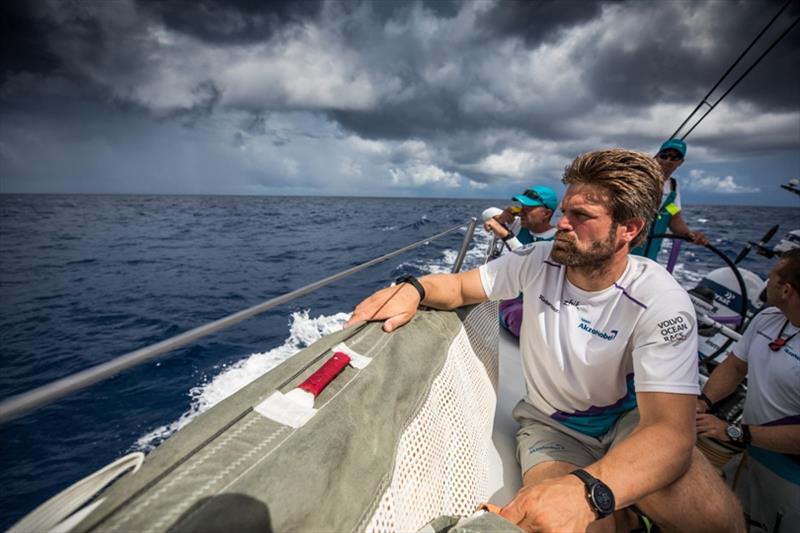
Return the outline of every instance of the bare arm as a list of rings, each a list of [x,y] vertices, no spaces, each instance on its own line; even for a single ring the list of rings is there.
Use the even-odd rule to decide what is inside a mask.
[[[751,444],[759,447],[786,454],[800,455],[800,425],[770,426],[758,426],[750,425],[752,440]]]
[[[794,454],[800,454],[800,425],[768,426],[759,426],[750,424],[750,429],[753,445],[781,453]],[[747,363],[739,359],[731,353],[712,373],[704,388],[704,392],[709,399],[715,403],[731,394],[746,375],[748,367]],[[710,415],[702,415],[697,416],[697,426],[698,434],[724,441],[729,441],[726,431],[728,423]],[[705,402],[697,401],[698,413],[703,413],[706,408]]]
[[[640,415],[640,423],[634,432],[612,449],[600,460],[584,469],[608,485],[614,493],[617,509],[628,506],[649,494],[667,486],[685,473],[689,467],[695,438],[693,419],[695,396],[681,394],[659,393],[638,393],[637,399]],[[567,475],[524,487],[501,512],[504,517],[530,531],[557,530],[583,531],[595,518],[586,499],[584,485],[576,476]]]
[[[511,232],[505,228],[503,226],[496,218],[491,218],[484,223],[484,228],[488,231],[493,232],[497,237],[502,239],[508,237]]]
[[[696,244],[703,245],[708,243],[708,239],[704,233],[698,231],[696,232],[691,231],[684,220],[681,212],[679,212],[670,218],[669,227],[671,232],[677,235],[683,235],[688,237]]]
[[[704,387],[703,392],[714,404],[733,393],[746,375],[748,367],[747,363],[737,357],[731,352],[725,360],[714,369]],[[698,400],[697,405],[697,412],[702,413],[706,412],[708,407],[705,402]]]
[[[378,291],[357,305],[351,317],[345,325],[345,327],[361,321],[385,320],[383,330],[390,332],[411,320],[420,304],[439,309],[451,309],[487,300],[478,270],[474,269],[469,271],[457,274],[437,274],[424,277],[419,280],[425,289],[426,297],[424,301],[420,302],[419,294],[413,286],[406,284],[386,288]]]
[[[760,426],[750,424],[751,444],[755,446],[777,452],[796,455],[800,453],[800,425],[768,426]],[[723,442],[731,442],[726,431],[729,423],[710,414],[698,414],[696,423],[698,435],[710,437]]]
[[[690,395],[667,393],[637,393],[637,400],[640,416],[640,422],[635,431],[611,450],[600,460],[585,470],[605,482],[614,491],[617,508],[623,508],[637,501],[648,494],[665,487],[680,477],[688,470],[695,441],[694,415],[695,397]]]

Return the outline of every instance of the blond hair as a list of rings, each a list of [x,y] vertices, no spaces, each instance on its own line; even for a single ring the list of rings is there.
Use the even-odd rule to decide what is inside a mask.
[[[630,248],[634,248],[646,239],[649,226],[659,209],[665,177],[660,167],[652,157],[642,153],[620,149],[609,149],[590,152],[578,156],[565,170],[562,182],[567,185],[578,184],[590,184],[602,188],[607,195],[603,200],[607,202],[614,223],[623,223],[634,218],[645,220],[645,226],[630,244]]]

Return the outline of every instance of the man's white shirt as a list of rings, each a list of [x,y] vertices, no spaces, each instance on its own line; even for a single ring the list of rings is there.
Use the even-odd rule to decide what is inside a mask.
[[[778,308],[770,307],[756,316],[748,326],[742,337],[734,346],[732,351],[737,358],[748,364],[748,385],[742,419],[744,423],[759,425],[787,422],[796,424],[800,415],[800,333],[775,352],[768,345],[779,337],[778,335],[787,318]],[[787,323],[782,336],[787,337],[798,331],[797,327]]]
[[[550,259],[551,241],[531,245],[480,267],[481,282],[488,297],[493,300],[512,298],[521,292],[524,296],[523,320],[520,337],[520,348],[527,387],[527,401],[542,412],[583,433],[596,436],[604,434],[622,414],[635,406],[635,392],[664,392],[697,395],[699,390],[696,320],[693,307],[687,294],[663,267],[646,258],[629,256],[627,268],[613,285],[601,291],[589,292],[581,290],[566,279],[566,267]]]

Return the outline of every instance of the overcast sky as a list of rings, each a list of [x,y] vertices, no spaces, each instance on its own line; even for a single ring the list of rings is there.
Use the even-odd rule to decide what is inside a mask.
[[[0,4],[0,55],[0,192],[47,192],[507,197],[533,184],[559,185],[564,166],[581,151],[616,146],[654,153],[785,2],[761,1],[584,1],[338,1],[182,0],[5,1]],[[780,190],[779,184],[800,176],[800,28],[795,27],[690,136],[687,162],[677,172],[685,203],[798,205],[797,197]],[[795,0],[745,60],[745,67],[800,15],[800,2]],[[742,71],[741,67],[710,99],[713,103]]]

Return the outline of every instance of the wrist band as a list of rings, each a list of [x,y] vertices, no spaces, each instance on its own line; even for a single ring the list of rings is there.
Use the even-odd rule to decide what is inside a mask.
[[[750,445],[752,441],[752,437],[749,424],[741,424],[742,432],[742,443],[746,445]]]
[[[395,281],[396,284],[408,283],[416,289],[419,294],[420,299],[420,303],[424,300],[426,296],[426,292],[424,288],[420,282],[413,276],[409,275],[398,277]]]
[[[697,397],[705,403],[706,403],[708,409],[712,408],[714,404],[705,394],[701,392]]]

